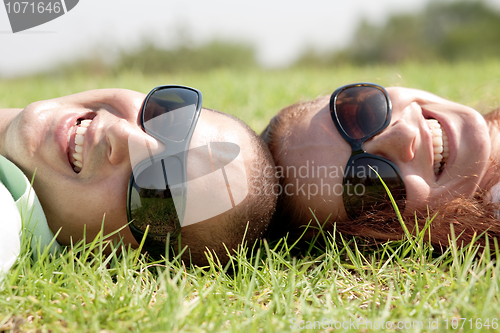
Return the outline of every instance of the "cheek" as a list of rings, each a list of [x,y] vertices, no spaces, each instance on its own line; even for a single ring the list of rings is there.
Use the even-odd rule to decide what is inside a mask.
[[[464,180],[464,183],[457,183],[452,186],[448,186],[430,187],[426,181],[420,177],[415,175],[405,176],[404,179],[407,197],[406,205],[404,214],[408,216],[413,215],[416,210],[425,214],[427,208],[438,208],[448,200],[453,199],[461,195],[464,191],[464,187],[468,186],[470,182]]]
[[[347,216],[344,208],[342,196],[343,190],[343,168],[331,167],[324,171],[324,169],[319,170],[313,167],[309,169],[309,176],[298,177],[290,180],[282,195],[295,196],[296,198],[295,202],[299,203],[303,212],[308,216],[310,215],[309,210],[312,210],[318,220],[323,222],[329,219],[329,221],[335,221],[341,218],[346,218]],[[317,173],[313,174],[314,169]]]
[[[126,224],[126,192],[127,186],[113,177],[105,181],[84,185],[68,182],[55,182],[51,184],[38,184],[35,188],[46,215],[49,226],[54,233],[61,229],[57,240],[63,244],[69,244],[71,239],[81,239],[85,231],[87,239],[93,239],[100,231],[104,220],[104,234],[110,233]]]
[[[434,204],[434,200],[430,200],[431,189],[425,180],[420,177],[416,175],[410,175],[403,178],[404,180],[407,199],[404,214],[407,215],[414,215],[414,211],[422,211],[426,209],[429,204]]]
[[[27,126],[22,126],[23,122],[21,121],[21,125],[17,126],[13,134],[7,137],[5,143],[6,151],[5,155],[24,171],[24,173],[30,176],[32,175],[35,168],[35,153],[37,150],[36,129],[31,129]]]

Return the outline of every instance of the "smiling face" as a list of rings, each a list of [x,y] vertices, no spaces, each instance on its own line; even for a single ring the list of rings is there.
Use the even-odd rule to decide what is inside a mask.
[[[101,229],[104,220],[104,235],[112,232],[127,224],[126,199],[128,186],[132,170],[128,147],[135,142],[143,145],[147,144],[152,151],[163,150],[163,144],[144,132],[139,125],[138,114],[146,95],[133,91],[116,89],[90,91],[31,104],[23,110],[10,110],[15,117],[8,128],[2,133],[4,145],[0,147],[0,153],[12,161],[30,178],[35,173],[34,187],[47,217],[50,228],[55,232],[62,228],[57,240],[64,245],[81,238],[85,228],[87,239],[93,239]],[[242,147],[241,154],[247,159],[252,160],[254,146],[248,135],[249,131],[233,130],[239,128],[235,120],[226,115],[203,108],[193,135],[192,143],[200,146],[219,141],[233,142]],[[125,242],[137,246],[136,241],[127,227],[120,233]],[[212,218],[210,224],[216,227],[218,222]],[[236,196],[237,186],[232,189]],[[190,162],[188,153],[188,167]]]
[[[392,117],[390,125],[383,131],[365,143],[362,147],[369,153],[381,156],[393,162],[398,166],[406,188],[407,198],[404,214],[411,216],[416,210],[424,211],[427,206],[436,207],[448,199],[460,196],[470,196],[477,190],[487,167],[490,150],[490,139],[486,122],[480,114],[469,108],[443,99],[429,93],[417,90],[401,88],[387,88],[392,104]],[[343,176],[346,164],[351,154],[351,148],[339,133],[330,116],[329,96],[317,100],[308,105],[300,105],[283,110],[269,126],[274,128],[270,139],[268,132],[263,134],[271,149],[280,173],[284,178],[281,189],[286,200],[292,202],[303,215],[311,209],[321,222],[331,214],[330,221],[348,220],[342,200]]]

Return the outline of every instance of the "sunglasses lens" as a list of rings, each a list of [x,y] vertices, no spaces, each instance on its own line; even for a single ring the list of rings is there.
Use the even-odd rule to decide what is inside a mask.
[[[134,169],[131,179],[128,196],[129,217],[132,221],[132,225],[134,230],[144,233],[149,224],[148,236],[165,236],[168,234],[175,235],[180,229],[180,222],[176,207],[179,203],[178,198],[182,197],[182,186],[175,186],[182,183],[182,165],[179,159],[175,157],[160,158],[155,161],[145,160]]]
[[[396,167],[385,161],[369,156],[362,156],[353,160],[348,166],[344,178],[344,191],[343,196],[345,208],[350,218],[355,218],[365,212],[371,212],[386,209],[392,207],[388,194],[377,175],[377,172],[389,189],[400,210],[404,210],[406,194],[404,184]]]
[[[170,235],[171,240],[179,234],[183,222],[186,200],[186,180],[185,167],[187,150],[201,106],[201,93],[191,88],[174,86],[165,86],[154,89],[147,97],[142,107],[141,114],[141,124],[145,132],[162,142],[167,147],[161,152],[153,152],[146,141],[144,145],[133,138],[129,143],[130,155],[133,169],[129,184],[127,196],[127,212],[130,229],[136,240],[141,242],[147,229],[149,228],[144,249],[153,254],[164,254],[166,241]]]
[[[335,110],[338,123],[349,137],[357,140],[375,135],[382,129],[389,118],[389,105],[385,94],[381,89],[371,86],[354,86],[343,90],[337,95],[336,99]]]
[[[180,142],[186,139],[195,116],[197,107],[200,100],[198,92],[184,88],[170,87],[165,89],[160,89],[154,92],[146,102],[143,114],[143,125],[147,131],[166,139],[172,141]]]

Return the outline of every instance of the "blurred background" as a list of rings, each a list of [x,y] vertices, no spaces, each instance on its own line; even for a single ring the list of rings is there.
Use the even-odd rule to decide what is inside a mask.
[[[204,1],[200,0],[183,1],[161,0],[84,0],[65,15],[43,25],[15,34],[11,33],[6,10],[0,10],[0,77],[6,78],[45,72],[82,70],[87,73],[110,73],[132,68],[149,73],[180,71],[204,71],[222,67],[235,68],[261,67],[267,69],[285,68],[296,66],[339,66],[348,63],[360,65],[378,63],[394,63],[411,60],[423,62],[438,61],[480,60],[500,56],[500,0],[465,1],[437,0],[352,0],[348,1],[326,0],[294,1],[256,0],[246,2],[223,0]]]
[[[265,128],[270,118],[279,110],[289,104],[328,94],[341,85],[353,82],[370,81],[386,86],[395,85],[423,89],[443,97],[472,107],[483,113],[500,107],[500,0],[299,0],[254,0],[250,1],[204,0],[82,0],[71,11],[52,21],[19,33],[12,34],[5,8],[0,8],[0,107],[23,107],[32,102],[96,88],[126,88],[146,93],[156,86],[164,84],[180,84],[196,87],[203,92],[205,106],[236,115],[258,132]]]

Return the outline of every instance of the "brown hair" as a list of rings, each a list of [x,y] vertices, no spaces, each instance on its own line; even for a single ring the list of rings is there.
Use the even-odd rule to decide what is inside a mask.
[[[289,106],[281,110],[277,115],[273,117],[268,125],[260,135],[267,145],[276,165],[282,165],[282,158],[286,152],[288,138],[291,134],[290,129],[291,124],[298,122],[304,117],[309,110],[318,105],[317,100],[312,101],[300,102]],[[293,199],[295,196],[282,195],[278,197],[276,212],[270,224],[266,233],[266,237],[274,239],[284,236],[288,234],[292,240],[298,238],[304,229],[300,228],[305,225],[310,217],[307,207],[303,207],[299,201]],[[279,186],[282,188],[288,183],[287,177],[279,177]]]
[[[500,205],[489,201],[486,197],[487,190],[500,181],[499,173],[497,171],[486,188],[478,192],[472,197],[462,197],[456,198],[442,205],[423,212],[415,212],[414,216],[404,217],[404,223],[410,232],[415,231],[418,222],[418,230],[422,230],[428,220],[433,219],[426,234],[431,243],[438,246],[448,246],[452,228],[459,244],[468,244],[476,237],[482,236],[477,243],[484,244],[486,235],[492,238],[500,238]],[[364,237],[368,242],[401,239],[405,233],[401,224],[395,217],[394,212],[376,212],[356,219],[352,221],[330,221],[322,227],[328,231],[332,231],[335,222],[336,230],[347,235]],[[281,195],[278,199],[277,212],[268,230],[267,237],[272,238],[282,237],[287,234],[293,240],[298,238],[303,232],[306,225],[311,221],[313,228],[309,228],[304,235],[303,240],[310,240],[317,231],[315,219],[309,211],[308,207],[295,200],[295,196]],[[309,111],[315,108],[321,99],[308,102],[301,102],[287,107],[280,111],[270,122],[266,129],[262,132],[261,136],[267,144],[275,160],[276,165],[280,166],[283,157],[286,153],[287,139],[290,134],[290,126],[297,122]],[[500,108],[488,114],[485,118],[488,123],[491,136],[496,134],[500,121]],[[285,178],[279,178],[280,185],[284,186],[289,181]],[[492,161],[492,167],[498,169],[496,161]],[[489,242],[492,247],[494,242]]]

